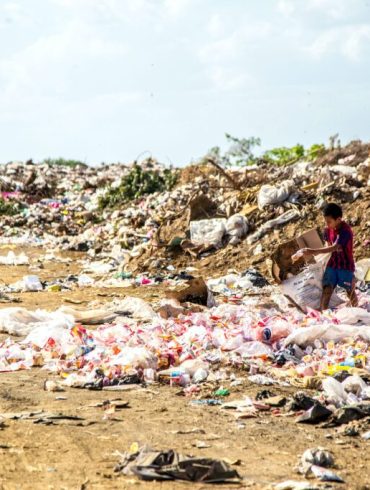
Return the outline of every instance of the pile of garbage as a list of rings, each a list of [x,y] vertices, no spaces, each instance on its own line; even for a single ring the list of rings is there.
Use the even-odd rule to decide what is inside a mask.
[[[266,411],[276,416],[295,415],[297,423],[339,426],[370,418],[370,294],[369,223],[366,213],[370,205],[370,165],[369,146],[356,141],[344,148],[329,150],[314,159],[281,166],[261,161],[247,167],[223,169],[215,160],[178,170],[167,168],[150,158],[141,164],[101,166],[9,163],[0,168],[1,243],[47,247],[47,253],[40,259],[30,259],[25,252],[0,255],[0,266],[28,267],[32,271],[41,270],[42,261],[72,261],[55,255],[62,250],[88,252],[77,256],[83,272],[41,281],[37,274],[25,275],[21,280],[1,287],[0,294],[16,292],[39,293],[91,287],[160,287],[166,290],[164,297],[154,294],[151,303],[130,295],[102,305],[93,304],[84,310],[65,306],[51,312],[14,307],[0,309],[0,332],[10,335],[0,342],[0,372],[12,372],[40,367],[57,376],[44,384],[47,391],[62,391],[69,387],[99,390],[119,390],[128,385],[168,384],[189,399],[189,404],[215,406],[230,413],[239,423]],[[358,307],[349,308],[343,291],[332,295],[331,310],[318,312],[326,261],[305,261],[298,251],[303,247],[322,243],[318,228],[322,206],[329,200],[344,204],[345,218],[354,229]],[[178,453],[138,447],[123,456],[117,471],[155,480],[170,479],[211,482],[239,480],[239,475],[224,462],[188,457]],[[303,454],[298,472],[312,475],[322,481],[344,481],[332,470],[333,456],[317,447]],[[262,388],[257,395],[226,401],[231,389],[246,382]],[[275,395],[274,388],[283,386],[300,388],[288,396]],[[302,391],[314,388],[316,393]]]
[[[295,237],[297,228],[318,226],[321,207],[329,200],[344,204],[346,218],[355,229],[357,258],[362,258],[367,245],[369,224],[364,213],[369,205],[370,158],[366,157],[369,145],[354,142],[341,149],[329,150],[315,161],[298,161],[292,165],[280,166],[261,162],[247,167],[225,169],[211,162],[194,165],[180,170],[168,169],[151,158],[131,165],[112,164],[93,167],[78,165],[71,167],[61,165],[24,163],[10,163],[0,167],[1,213],[1,242],[34,245],[46,245],[54,250],[69,250],[88,251],[92,258],[103,254],[117,258],[124,269],[136,272],[163,269],[172,264],[180,268],[192,261],[212,255],[214,269],[225,271],[225,246],[232,245],[236,251],[229,254],[229,269],[242,259],[243,266],[263,264],[278,239]],[[137,192],[124,195],[127,189],[124,185],[136,188]]]
[[[213,307],[180,308],[176,312],[166,316],[161,315],[164,306],[163,302],[156,308],[139,298],[129,297],[100,309],[83,312],[66,307],[51,313],[43,311],[30,312],[21,308],[6,308],[0,311],[0,330],[15,335],[27,335],[21,343],[10,339],[3,342],[0,349],[1,371],[11,371],[43,365],[47,370],[60,374],[68,386],[88,387],[92,385],[96,388],[124,383],[133,376],[138,382],[177,378],[176,382],[184,387],[205,380],[222,366],[235,366],[257,373],[283,378],[287,381],[305,377],[334,375],[338,372],[369,369],[370,317],[370,303],[368,295],[361,295],[361,308],[342,307],[333,312],[310,311],[306,314],[289,305],[288,298],[274,291],[266,304],[262,304],[259,296],[244,296],[241,304],[221,301]],[[95,330],[83,327],[80,322],[87,324],[104,323]]]

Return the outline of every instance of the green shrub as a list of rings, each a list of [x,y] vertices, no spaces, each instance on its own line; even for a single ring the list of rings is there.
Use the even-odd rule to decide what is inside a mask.
[[[286,147],[282,147],[274,148],[265,152],[262,157],[262,159],[270,163],[277,165],[287,165],[303,159],[305,155],[305,150],[303,145],[298,144],[290,148]]]
[[[116,188],[110,187],[106,192],[99,200],[99,209],[113,208],[119,205],[124,204],[146,195],[171,189],[175,185],[177,178],[177,172],[170,169],[165,169],[161,171],[148,170],[144,170],[138,165],[134,165],[128,174],[122,178],[120,185]]]
[[[319,156],[323,154],[326,150],[325,145],[321,144],[315,144],[306,150],[302,144],[298,144],[292,147],[280,147],[269,150],[264,153],[262,157],[262,160],[269,163],[280,166],[293,164],[301,160],[306,160],[313,161]]]
[[[22,211],[20,204],[16,202],[4,200],[3,198],[0,198],[0,215],[3,216],[13,216],[18,214]]]
[[[261,139],[256,137],[244,138],[236,138],[227,133],[225,134],[229,146],[228,151],[222,152],[219,146],[211,148],[205,157],[200,162],[206,162],[211,159],[223,167],[229,167],[234,165],[245,166],[261,163],[268,163],[279,166],[288,165],[304,159],[312,161],[324,154],[327,150],[323,144],[315,144],[306,150],[303,145],[299,144],[292,147],[278,147],[264,152],[261,157],[257,157],[254,153],[254,148],[261,145]]]

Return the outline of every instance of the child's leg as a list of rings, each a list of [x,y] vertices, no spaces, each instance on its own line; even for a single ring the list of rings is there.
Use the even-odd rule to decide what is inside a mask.
[[[334,291],[334,286],[328,285],[324,286],[323,287],[322,295],[321,299],[319,311],[323,311],[327,309],[328,309],[331,297]]]
[[[355,289],[355,280],[353,279],[352,285],[351,289],[346,291],[352,307],[357,307],[358,305],[358,298]]]
[[[358,305],[358,300],[357,295],[354,288],[350,291],[347,291],[347,295],[350,301],[351,306],[353,307],[357,307]]]
[[[345,288],[347,295],[350,301],[351,306],[355,307],[358,306],[358,300],[355,289],[355,285],[356,281],[354,275],[354,273],[350,271],[340,271],[339,274],[339,285],[344,288]]]
[[[333,293],[337,285],[337,270],[327,267],[324,273],[323,280],[323,288],[319,311],[323,311],[329,308],[330,300]]]

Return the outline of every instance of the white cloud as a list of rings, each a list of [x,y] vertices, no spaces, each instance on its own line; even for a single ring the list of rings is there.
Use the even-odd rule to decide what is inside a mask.
[[[312,11],[315,13],[319,13],[332,18],[333,19],[340,19],[345,17],[355,6],[356,0],[305,0],[307,11]]]
[[[369,47],[370,33],[370,24],[365,24],[361,25],[347,26],[328,29],[321,33],[307,49],[313,58],[319,60],[326,56],[339,54],[351,61],[361,61],[362,57]]]
[[[25,48],[7,57],[0,60],[0,76],[6,82],[4,90],[16,95],[21,90],[26,88],[37,93],[42,93],[50,88],[53,93],[60,93],[68,83],[67,73],[70,68],[92,60],[107,59],[113,59],[118,60],[127,54],[129,48],[120,41],[116,42],[100,36],[92,28],[77,21],[71,21],[61,32],[41,37]]]
[[[280,12],[286,16],[291,16],[296,10],[297,4],[298,3],[293,0],[279,0],[277,4],[277,8]]]
[[[271,23],[254,21],[253,26],[249,21],[249,19],[241,17],[238,21],[237,25],[233,24],[223,25],[219,36],[214,36],[198,49],[198,58],[205,67],[205,71],[215,90],[225,90],[229,91],[239,89],[254,79],[249,72],[250,64],[248,57],[258,46],[262,42],[269,36],[273,28]],[[207,25],[213,33],[219,31],[219,19],[215,13],[213,17]],[[245,68],[248,67],[248,74]]]
[[[224,32],[224,28],[225,24],[223,20],[220,15],[221,14],[215,13],[213,13],[209,21],[207,23],[207,31],[210,35],[215,36],[219,36],[223,34]]]
[[[298,0],[278,0],[277,5],[277,10],[285,16],[288,17],[303,18],[306,16],[315,16],[319,15],[324,18],[329,18],[335,20],[344,19],[359,7],[359,0],[306,0],[302,1]]]
[[[163,7],[168,14],[173,17],[178,17],[182,15],[192,6],[193,2],[193,0],[163,0]]]
[[[330,131],[340,123],[321,103],[348,94],[342,127],[347,127],[349,133],[359,132],[369,112],[366,99],[356,90],[360,81],[365,87],[369,72],[370,30],[368,0],[270,0],[266,2],[239,0],[0,0],[0,21],[9,27],[0,31],[0,126],[2,137],[1,158],[12,158],[17,151],[26,154],[44,152],[46,143],[50,152],[89,154],[91,160],[136,154],[144,147],[171,153],[175,160],[185,161],[201,148],[217,144],[219,135],[226,130],[241,134],[258,132],[266,143],[286,144],[287,140],[275,141],[280,137],[296,139],[306,131],[311,117],[315,139],[321,131]],[[303,113],[300,127],[294,109],[308,107],[308,91],[310,112]],[[184,145],[184,135],[193,141],[194,147]]]
[[[219,65],[210,67],[208,74],[213,84],[213,89],[220,91],[232,91],[240,89],[244,87],[247,83],[251,81],[251,76],[245,72],[237,70],[232,67],[226,67]]]

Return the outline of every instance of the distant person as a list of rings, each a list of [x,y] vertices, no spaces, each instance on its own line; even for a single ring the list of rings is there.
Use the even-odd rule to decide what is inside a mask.
[[[342,207],[334,203],[329,203],[324,208],[323,213],[327,227],[324,233],[324,238],[327,246],[323,248],[317,249],[306,248],[302,250],[303,256],[308,258],[315,255],[331,253],[323,278],[323,289],[320,307],[320,311],[326,310],[329,306],[331,297],[336,287],[339,286],[345,289],[352,306],[358,306],[358,301],[355,290],[355,276],[354,278],[355,264],[353,254],[353,233],[351,228],[343,219]]]

